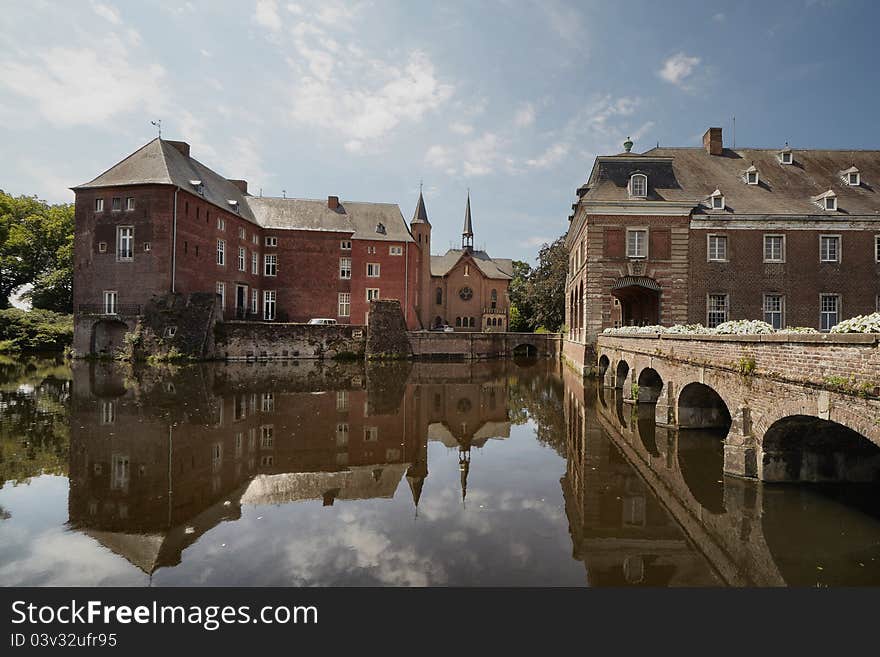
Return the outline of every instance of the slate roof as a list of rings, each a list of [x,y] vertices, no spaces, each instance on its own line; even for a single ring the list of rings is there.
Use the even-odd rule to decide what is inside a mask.
[[[492,258],[484,251],[468,251],[460,249],[451,249],[441,256],[431,255],[431,275],[441,277],[449,273],[465,254],[469,253],[480,270],[488,279],[505,279],[509,280],[513,278],[513,265],[511,259]]]
[[[856,215],[880,215],[880,150],[791,150],[794,164],[782,165],[777,155],[784,149],[724,149],[721,155],[712,156],[703,148],[661,148],[652,149],[643,154],[624,154],[597,158],[587,184],[581,190],[581,199],[587,201],[628,201],[628,176],[638,171],[648,175],[648,200],[693,202],[695,214],[716,215]],[[812,200],[830,190],[838,196],[838,211],[824,211]],[[847,185],[841,175],[854,165],[860,172],[861,184],[855,187]],[[725,210],[711,210],[708,198],[716,188],[725,196]],[[746,185],[744,172],[754,165],[759,174],[759,185]]]
[[[232,211],[229,200],[237,201],[241,217],[266,228],[348,232],[356,239],[404,242],[414,241],[397,204],[341,201],[338,210],[330,210],[326,200],[257,197],[242,193],[236,185],[193,158],[183,154],[169,141],[157,138],[151,141],[91,181],[73,188],[75,190],[138,184],[164,184],[175,185],[194,193],[198,191],[191,181],[201,181],[203,188],[203,195],[206,200],[226,210]]]
[[[415,209],[411,224],[420,223],[426,224],[430,226],[423,198],[422,192],[420,191],[416,209]]]
[[[151,141],[91,181],[72,188],[75,190],[136,184],[166,184],[175,185],[195,193],[196,187],[190,182],[196,180],[203,182],[204,199],[226,210],[231,210],[228,200],[238,201],[239,215],[250,221],[256,221],[246,202],[247,196],[225,178],[191,157],[187,157],[168,141],[157,139]]]
[[[471,212],[470,199],[468,193],[462,236],[473,237],[473,230]]]

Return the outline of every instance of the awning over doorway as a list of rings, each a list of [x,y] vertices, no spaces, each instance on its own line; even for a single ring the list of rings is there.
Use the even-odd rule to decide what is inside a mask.
[[[654,279],[643,276],[624,276],[615,281],[611,289],[614,290],[632,286],[637,286],[656,291],[660,291],[660,286]]]

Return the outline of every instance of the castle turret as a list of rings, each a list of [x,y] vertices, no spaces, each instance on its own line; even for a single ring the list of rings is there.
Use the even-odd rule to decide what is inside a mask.
[[[420,253],[419,266],[419,291],[417,307],[419,319],[423,328],[428,328],[432,326],[431,299],[432,299],[430,286],[431,280],[430,262],[431,254],[431,249],[430,245],[432,228],[428,218],[422,193],[421,188],[418,201],[410,226],[412,234]]]

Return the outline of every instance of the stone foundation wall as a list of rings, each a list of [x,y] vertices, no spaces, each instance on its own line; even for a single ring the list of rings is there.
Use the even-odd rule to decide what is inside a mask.
[[[316,325],[261,322],[233,322],[218,323],[215,332],[214,358],[232,360],[324,359],[332,358],[343,359],[363,359],[365,350],[366,327],[353,325]]]

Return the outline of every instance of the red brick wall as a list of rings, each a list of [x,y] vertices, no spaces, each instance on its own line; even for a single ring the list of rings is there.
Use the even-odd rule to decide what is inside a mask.
[[[880,266],[874,260],[874,232],[847,230],[710,230],[701,228],[692,231],[690,243],[691,269],[688,321],[706,323],[706,295],[710,293],[728,293],[730,319],[763,319],[763,293],[785,294],[785,325],[819,328],[819,293],[837,293],[841,295],[840,320],[876,310],[876,296],[880,291]],[[785,234],[786,263],[776,264],[763,262],[763,234]],[[841,235],[841,263],[819,263],[819,238],[821,234]],[[709,234],[728,235],[728,262],[707,262],[707,238]]]
[[[497,309],[502,315],[509,307],[508,294],[509,281],[500,279],[488,279],[481,272],[472,258],[466,257],[461,259],[445,277],[434,277],[431,284],[429,304],[432,319],[440,316],[448,324],[459,330],[469,330],[480,331],[486,328],[482,319],[483,309],[491,305],[491,289],[497,290]],[[473,329],[455,326],[457,317],[469,318],[473,317],[476,325]],[[465,287],[470,287],[473,292],[472,299],[465,301],[460,298],[460,291]],[[443,289],[442,305],[436,305],[436,287]],[[508,330],[506,325],[495,330]],[[468,268],[468,277],[464,274],[466,264]]]
[[[352,292],[352,323],[365,324],[369,308],[366,298],[366,289],[378,288],[381,299],[400,299],[408,328],[414,329],[419,327],[416,305],[419,283],[419,269],[420,255],[417,247],[410,243],[372,240],[354,240],[352,253],[353,265],[351,286]],[[380,277],[367,277],[367,263],[377,263],[380,267]],[[390,249],[393,245],[403,249],[403,256],[390,256]]]

